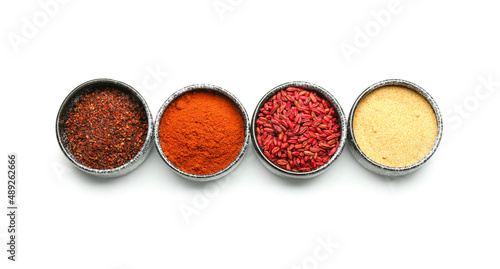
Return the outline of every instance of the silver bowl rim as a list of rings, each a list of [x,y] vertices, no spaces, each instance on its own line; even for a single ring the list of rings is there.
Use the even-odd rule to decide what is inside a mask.
[[[117,80],[106,78],[99,78],[87,81],[79,85],[75,88],[66,96],[59,109],[56,119],[56,134],[59,145],[65,156],[77,167],[81,170],[90,174],[100,177],[115,177],[124,175],[132,171],[140,165],[148,155],[152,138],[153,128],[153,117],[146,101],[139,92],[129,85],[123,82]],[[60,124],[61,118],[67,109],[71,109],[74,104],[73,100],[76,100],[81,97],[80,92],[87,91],[88,87],[92,86],[97,84],[108,84],[118,86],[120,90],[124,90],[135,97],[141,104],[145,110],[148,122],[148,131],[143,145],[137,154],[129,161],[121,166],[110,169],[96,169],[85,166],[76,160],[67,147],[62,138],[62,131],[60,128]],[[66,107],[71,103],[71,107]]]
[[[407,174],[416,170],[429,160],[436,151],[442,138],[443,132],[443,119],[437,104],[430,94],[417,84],[403,79],[386,79],[373,84],[363,91],[354,102],[349,115],[348,125],[349,133],[351,137],[350,141],[353,148],[356,152],[380,174],[394,176]],[[438,133],[434,144],[429,153],[419,161],[411,165],[403,167],[391,167],[380,164],[372,160],[363,153],[356,141],[353,129],[353,122],[354,114],[361,100],[370,93],[384,86],[401,86],[417,92],[429,102],[434,111],[438,125]]]
[[[293,81],[289,82],[283,83],[271,89],[261,98],[256,107],[253,114],[252,121],[251,134],[254,148],[261,161],[266,165],[263,165],[274,173],[285,178],[298,179],[306,179],[314,177],[324,173],[341,154],[346,143],[347,137],[346,117],[340,104],[336,98],[328,91],[319,85],[304,81]],[[281,91],[289,87],[296,87],[319,93],[320,97],[328,101],[335,109],[339,123],[341,134],[338,149],[328,162],[317,168],[306,172],[295,172],[284,169],[271,162],[264,154],[257,142],[255,124],[261,109],[265,103],[279,91]]]
[[[175,172],[179,175],[189,180],[202,182],[215,180],[225,176],[226,175],[236,168],[246,154],[249,142],[249,120],[248,115],[244,106],[235,95],[219,86],[208,84],[191,84],[193,85],[186,86],[175,92],[165,101],[159,110],[158,114],[157,114],[154,126],[154,138],[157,150],[164,162]],[[159,134],[159,126],[164,113],[166,109],[171,103],[184,94],[193,91],[212,91],[221,94],[230,100],[240,112],[244,125],[244,141],[241,149],[236,158],[225,168],[215,173],[206,175],[197,175],[186,172],[178,168],[168,160],[162,149]]]

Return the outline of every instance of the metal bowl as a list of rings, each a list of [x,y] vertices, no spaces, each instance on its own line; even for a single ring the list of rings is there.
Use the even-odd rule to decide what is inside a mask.
[[[431,96],[421,87],[411,82],[399,79],[389,79],[373,84],[361,93],[354,103],[350,112],[348,124],[348,138],[350,146],[350,149],[355,159],[365,168],[375,173],[385,176],[402,176],[416,171],[424,165],[436,151],[441,141],[443,130],[443,120],[437,104]],[[391,167],[379,164],[380,163],[375,162],[366,156],[361,150],[354,137],[353,122],[354,114],[360,101],[367,95],[373,91],[384,86],[401,86],[417,92],[426,99],[433,109],[435,114],[438,125],[438,133],[434,145],[428,154],[420,161],[409,166],[403,167]]]
[[[187,179],[195,181],[209,181],[221,178],[233,171],[241,161],[246,153],[249,142],[249,121],[247,113],[242,103],[232,94],[228,91],[218,86],[206,84],[195,84],[183,88],[174,93],[164,102],[157,115],[154,127],[154,137],[157,151],[168,166],[179,175]],[[179,169],[171,162],[164,153],[161,146],[159,134],[159,127],[161,119],[167,107],[175,100],[182,95],[193,91],[201,91],[214,92],[223,95],[231,101],[239,111],[243,121],[244,127],[244,139],[242,147],[239,153],[233,162],[232,162],[225,168],[215,173],[206,175],[198,175],[189,173]]]
[[[153,128],[153,117],[145,100],[140,93],[130,86],[122,82],[110,79],[102,78],[88,81],[80,85],[70,92],[63,102],[58,112],[56,122],[56,134],[59,146],[67,158],[79,169],[94,176],[106,178],[122,176],[136,169],[147,157],[150,152]],[[81,164],[74,156],[68,148],[65,128],[64,123],[69,116],[69,114],[75,103],[83,94],[94,91],[105,87],[111,87],[132,95],[137,100],[142,104],[142,106],[146,113],[148,121],[148,131],[144,144],[138,153],[128,162],[118,167],[110,169],[94,169]]]
[[[272,89],[264,95],[257,105],[257,106],[253,114],[251,132],[253,145],[262,164],[274,174],[285,178],[296,179],[306,179],[315,177],[325,172],[340,155],[342,152],[346,142],[347,129],[346,124],[346,119],[342,108],[337,100],[330,93],[320,86],[308,82],[298,81],[288,82],[280,85]],[[256,126],[256,121],[261,109],[267,101],[280,91],[289,87],[296,87],[305,89],[317,93],[319,97],[323,98],[329,102],[335,110],[341,134],[339,141],[339,146],[337,150],[327,163],[313,170],[305,172],[295,172],[284,169],[271,162],[264,154],[257,141]]]

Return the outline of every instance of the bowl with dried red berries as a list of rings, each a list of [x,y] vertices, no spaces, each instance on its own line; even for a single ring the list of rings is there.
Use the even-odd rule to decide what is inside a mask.
[[[272,89],[264,95],[257,105],[252,118],[251,137],[259,159],[267,169],[278,176],[295,179],[305,179],[314,177],[324,173],[341,154],[346,142],[347,131],[345,115],[339,103],[331,93],[319,86],[308,82],[295,81],[282,84]]]

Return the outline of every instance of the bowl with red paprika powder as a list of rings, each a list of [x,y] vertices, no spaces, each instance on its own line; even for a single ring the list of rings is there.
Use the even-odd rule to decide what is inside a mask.
[[[110,79],[95,79],[83,83],[70,92],[63,102],[58,113],[56,123],[56,134],[59,145],[63,152],[74,165],[84,172],[100,177],[115,177],[125,175],[139,166],[147,157],[151,148],[153,125],[153,118],[145,100],[134,88],[122,82]]]
[[[220,178],[231,172],[241,161],[246,152],[249,141],[249,120],[245,109],[241,102],[230,92],[218,86],[206,84],[197,84],[182,88],[170,96],[164,103],[160,109],[155,122],[154,133],[156,147],[160,155],[167,165],[180,176],[195,181],[208,181]]]
[[[272,89],[262,97],[253,114],[251,132],[253,144],[261,162],[273,173],[286,178],[299,179],[311,178],[324,173],[341,154],[346,142],[346,122],[343,110],[336,98],[323,88],[308,82],[296,81],[282,84]]]

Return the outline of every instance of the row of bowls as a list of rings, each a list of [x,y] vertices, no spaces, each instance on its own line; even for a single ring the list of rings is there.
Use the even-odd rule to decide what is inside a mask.
[[[68,159],[77,167],[84,172],[100,177],[115,177],[124,175],[135,169],[147,158],[152,146],[153,138],[158,152],[167,165],[174,171],[181,176],[194,181],[204,181],[215,180],[228,174],[241,162],[248,148],[250,138],[252,139],[253,145],[259,159],[265,167],[275,174],[282,177],[300,179],[310,178],[324,173],[340,155],[347,141],[349,141],[352,154],[362,166],[375,173],[388,176],[401,176],[412,172],[420,168],[434,154],[442,137],[443,127],[442,118],[437,104],[427,92],[416,84],[404,80],[394,79],[381,81],[367,88],[356,100],[351,110],[348,120],[344,114],[343,110],[335,97],[322,87],[306,82],[290,82],[282,84],[272,89],[263,96],[255,109],[251,123],[244,107],[238,99],[228,91],[220,87],[206,84],[198,84],[185,87],[171,95],[163,104],[154,120],[146,101],[134,88],[122,82],[110,79],[95,79],[84,83],[75,88],[64,100],[58,112],[56,123],[56,135],[60,147]],[[179,169],[171,163],[163,152],[159,137],[159,124],[164,111],[175,99],[185,93],[198,90],[210,91],[224,95],[231,101],[239,111],[244,123],[245,137],[243,145],[236,159],[227,167],[216,173],[208,175],[197,175],[188,173]],[[341,130],[340,143],[338,149],[328,162],[314,170],[306,172],[295,172],[286,170],[274,164],[266,157],[256,141],[255,122],[258,117],[259,111],[270,98],[280,91],[290,87],[299,87],[316,93],[331,104],[335,111]],[[353,129],[352,124],[354,113],[359,102],[369,93],[383,86],[389,85],[402,86],[417,92],[425,98],[433,108],[438,124],[438,135],[432,150],[420,161],[410,166],[398,168],[385,166],[372,161],[362,152],[353,136]],[[143,146],[137,155],[127,163],[117,168],[100,170],[87,167],[78,162],[70,151],[68,147],[64,123],[76,101],[85,93],[104,87],[112,87],[128,93],[135,97],[142,105],[146,111],[148,123],[148,134]]]

